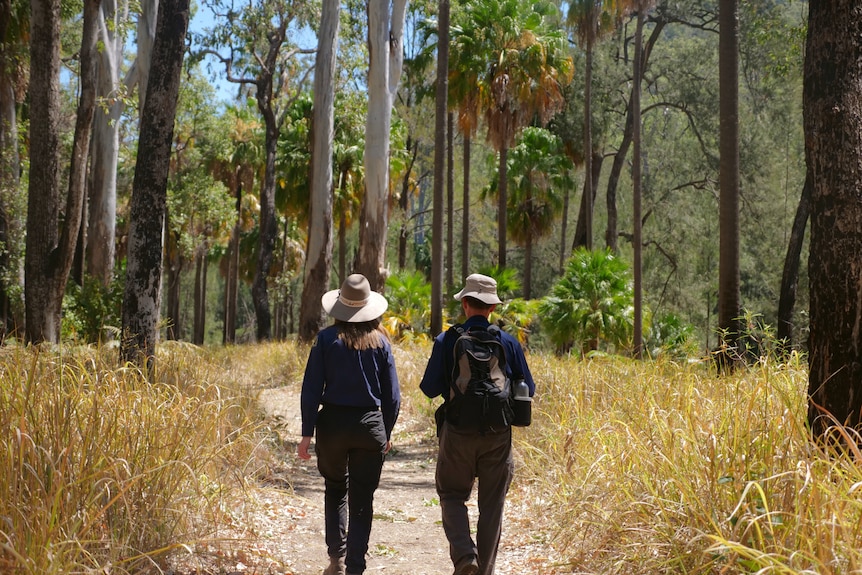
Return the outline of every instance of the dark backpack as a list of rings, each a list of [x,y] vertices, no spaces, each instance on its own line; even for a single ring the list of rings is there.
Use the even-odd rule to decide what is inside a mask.
[[[511,386],[506,374],[506,354],[499,337],[499,327],[491,325],[487,328],[473,327],[467,330],[460,326],[449,328],[455,337],[452,370],[450,380],[450,394],[446,404],[445,419],[458,428],[483,432],[504,430],[512,424],[513,414],[511,403]]]

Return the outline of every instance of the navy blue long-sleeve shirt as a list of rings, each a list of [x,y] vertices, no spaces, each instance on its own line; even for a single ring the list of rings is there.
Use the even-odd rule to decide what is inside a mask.
[[[309,354],[303,381],[301,396],[302,436],[312,436],[317,420],[319,406],[323,403],[341,406],[379,408],[383,415],[387,438],[390,438],[399,413],[401,400],[399,384],[390,343],[384,338],[383,347],[363,350],[350,349],[339,337],[337,326],[331,326],[319,332]]]
[[[449,394],[449,379],[451,375],[446,373],[447,365],[451,365],[454,361],[453,355],[455,338],[446,339],[445,330],[435,338],[430,357],[420,384],[420,388],[426,396],[433,398],[441,395],[448,400]],[[512,382],[523,379],[529,388],[531,398],[535,392],[535,384],[525,358],[523,349],[516,338],[501,330],[500,338],[506,353],[506,375]],[[464,329],[481,326],[487,328],[490,324],[487,318],[481,315],[474,315],[461,324]]]

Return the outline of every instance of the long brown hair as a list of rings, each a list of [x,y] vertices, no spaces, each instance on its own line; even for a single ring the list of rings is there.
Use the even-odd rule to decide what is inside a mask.
[[[339,320],[335,320],[335,324],[338,330],[338,336],[348,347],[356,350],[360,350],[382,348],[388,339],[384,328],[381,323],[381,319],[379,318],[364,322],[347,322]]]

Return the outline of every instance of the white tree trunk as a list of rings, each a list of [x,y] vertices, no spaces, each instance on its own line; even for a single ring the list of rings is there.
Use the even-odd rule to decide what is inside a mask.
[[[138,52],[136,61],[137,66],[139,93],[139,114],[143,113],[147,89],[152,51],[155,35],[159,0],[142,0],[140,4],[141,9],[137,25],[137,32]]]
[[[333,247],[332,228],[333,180],[332,171],[332,154],[334,134],[334,80],[339,28],[339,0],[323,0],[322,17],[314,75],[313,135],[310,219],[303,294],[300,310],[300,338],[309,342],[321,326],[322,314],[320,295],[328,288]]]
[[[392,107],[400,80],[403,62],[403,31],[407,4],[407,0],[393,0],[391,10],[387,0],[368,0],[368,33],[369,57],[368,90],[369,94],[364,163],[366,175],[366,192],[360,224],[359,271],[367,277],[373,289],[381,290],[385,280],[385,253],[388,224],[389,171],[389,142]]]

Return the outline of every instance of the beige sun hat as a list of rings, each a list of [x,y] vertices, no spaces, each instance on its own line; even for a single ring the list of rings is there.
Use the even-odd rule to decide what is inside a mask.
[[[388,303],[384,296],[371,290],[367,278],[361,274],[352,274],[346,278],[339,289],[329,291],[324,294],[321,299],[323,309],[332,317],[337,320],[354,323],[370,321],[380,317],[388,307]]]
[[[497,283],[494,278],[480,274],[471,274],[466,278],[464,288],[453,296],[455,300],[460,300],[464,297],[472,297],[489,305],[502,303],[497,294]]]

